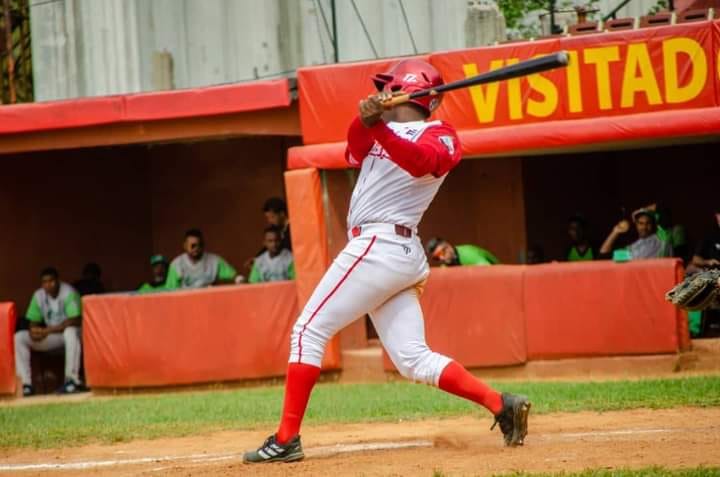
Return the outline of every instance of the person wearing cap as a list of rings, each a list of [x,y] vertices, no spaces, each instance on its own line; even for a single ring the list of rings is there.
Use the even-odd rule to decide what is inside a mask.
[[[631,216],[634,223],[638,214],[642,212],[647,212],[652,213],[656,225],[655,232],[660,240],[667,242],[671,245],[673,256],[685,259],[688,259],[687,250],[687,241],[684,226],[677,224],[673,224],[671,210],[666,204],[662,204],[652,203],[634,211]]]
[[[434,261],[442,266],[472,266],[476,265],[485,266],[498,264],[499,260],[489,251],[475,245],[467,244],[454,246],[446,240],[438,237],[434,237],[427,242],[426,249],[428,254]]]
[[[151,256],[150,261],[152,272],[152,277],[150,281],[144,283],[138,288],[138,292],[143,293],[161,291],[166,289],[165,285],[169,264],[168,260],[162,254],[158,254]]]
[[[656,233],[657,229],[655,215],[652,211],[645,209],[637,210],[633,215],[633,219],[637,233],[638,239],[627,247],[628,251],[630,255],[630,259],[644,259],[668,257],[672,257],[672,245],[667,241],[661,240]],[[613,252],[613,246],[619,237],[629,231],[631,223],[627,220],[621,220],[613,229],[601,246],[600,253],[606,255]]]

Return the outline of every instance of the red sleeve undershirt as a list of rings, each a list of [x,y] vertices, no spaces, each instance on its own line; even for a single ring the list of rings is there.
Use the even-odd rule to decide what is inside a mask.
[[[436,177],[440,177],[448,172],[458,164],[461,158],[460,143],[454,130],[444,122],[437,126],[431,126],[425,130],[417,141],[413,142],[397,136],[383,121],[379,121],[369,129],[373,137],[383,148],[397,165],[415,177],[421,177],[430,173]]]
[[[382,120],[367,129],[357,116],[351,124],[348,130],[348,142],[345,154],[346,161],[353,167],[360,167],[369,152],[377,141],[389,155],[391,160],[414,177],[420,177],[429,174],[439,177],[450,171],[459,163],[461,156],[459,140],[455,131],[445,123],[427,128],[415,143],[397,136]]]
[[[357,116],[351,124],[348,130],[347,139],[347,147],[345,153],[346,160],[352,167],[360,167],[365,158],[375,143],[375,140],[369,129],[364,126]]]

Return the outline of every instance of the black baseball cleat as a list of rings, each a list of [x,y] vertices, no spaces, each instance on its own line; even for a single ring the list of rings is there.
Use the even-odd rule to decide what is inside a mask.
[[[251,464],[258,463],[283,462],[294,462],[304,459],[304,454],[299,434],[285,444],[279,444],[276,439],[276,435],[274,434],[267,438],[262,446],[255,451],[246,452],[243,456],[243,462]]]
[[[491,428],[492,431],[499,422],[506,446],[518,446],[523,445],[525,436],[527,435],[527,420],[531,405],[527,397],[519,395],[515,395],[507,393],[502,393],[502,398],[503,408],[495,417],[495,421]]]

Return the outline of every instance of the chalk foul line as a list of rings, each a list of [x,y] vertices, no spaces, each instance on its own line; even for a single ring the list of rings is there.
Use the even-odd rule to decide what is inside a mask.
[[[221,461],[242,460],[242,453],[203,453],[186,455],[145,457],[122,459],[94,460],[71,462],[0,464],[0,472],[34,471],[41,470],[83,470],[116,466],[122,466],[152,463],[187,462],[194,464],[203,464]],[[400,442],[374,442],[315,447],[306,450],[306,456],[311,457],[327,457],[340,454],[424,447],[433,447],[432,441],[426,440],[415,440]],[[540,434],[532,436],[543,440],[587,438],[617,437],[621,436],[666,433],[681,432],[685,429],[624,429],[609,431],[597,431],[574,433]]]
[[[175,456],[161,456],[120,459],[94,460],[74,462],[56,463],[0,464],[0,472],[17,471],[60,470],[85,470],[105,467],[135,465],[139,464],[176,462],[207,463],[229,460],[242,460],[242,454],[238,453],[206,454],[195,454]],[[425,447],[432,447],[432,442],[425,440],[418,441],[362,443],[354,444],[341,444],[311,448],[306,451],[307,457],[323,457],[346,453]]]

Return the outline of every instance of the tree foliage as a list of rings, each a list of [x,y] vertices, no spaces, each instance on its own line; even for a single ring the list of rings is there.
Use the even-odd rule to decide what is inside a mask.
[[[550,2],[547,0],[497,0],[498,7],[502,12],[505,18],[507,28],[511,29],[518,28],[521,20],[523,20],[530,12],[538,10],[545,10],[549,9]]]
[[[497,4],[504,16],[506,21],[506,26],[511,35],[523,38],[538,36],[541,30],[539,15],[550,11],[551,5],[554,5],[555,10],[566,10],[571,9],[576,6],[584,6],[590,9],[594,9],[600,0],[497,0]]]
[[[9,0],[9,14],[6,19],[2,1],[0,4],[0,104],[12,102],[10,91],[12,89],[15,102],[27,102],[33,100],[32,66],[30,34],[29,0]],[[8,49],[6,33],[8,24],[10,24],[10,39],[12,46]],[[8,55],[9,50],[12,55],[13,72],[10,74]]]
[[[649,15],[653,15],[658,13],[661,11],[670,9],[669,8],[669,2],[666,0],[658,0],[655,6],[652,7],[648,13]]]

